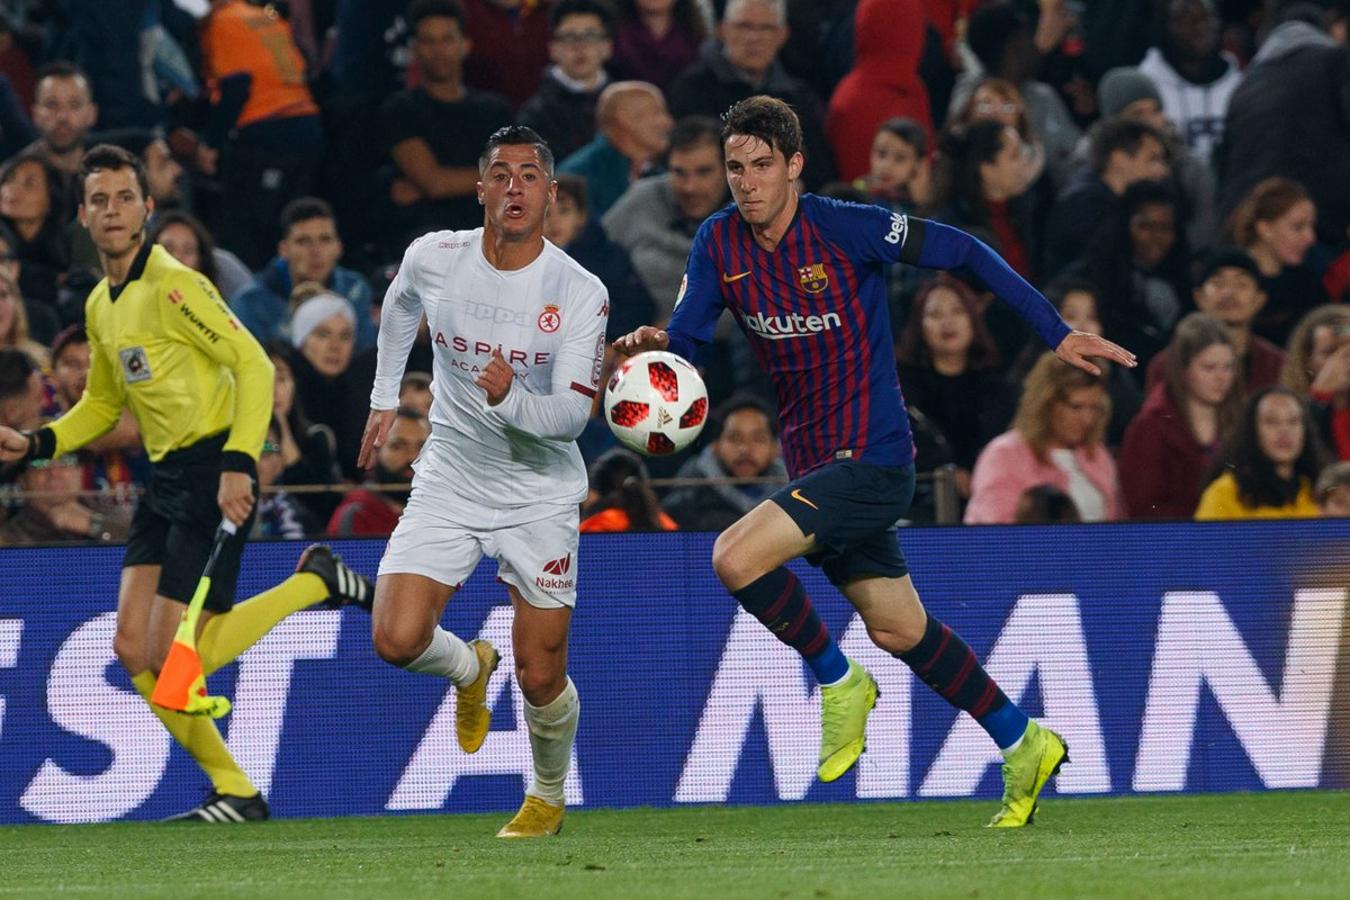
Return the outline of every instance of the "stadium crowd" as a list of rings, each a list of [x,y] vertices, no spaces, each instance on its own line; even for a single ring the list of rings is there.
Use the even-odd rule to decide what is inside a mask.
[[[15,0],[0,15],[0,424],[29,430],[71,408],[91,366],[83,302],[102,273],[76,212],[75,174],[87,146],[113,142],[144,160],[155,207],[150,238],[211,281],[276,365],[274,414],[257,472],[264,492],[255,529],[258,537],[388,535],[400,516],[413,461],[429,435],[431,339],[425,326],[411,357],[390,439],[364,472],[356,459],[369,404],[382,296],[409,241],[426,231],[479,226],[477,154],[492,131],[516,121],[537,129],[558,157],[559,194],[546,235],[604,281],[610,293],[609,338],[670,317],[697,226],[728,200],[717,117],[733,102],[761,92],[789,101],[802,119],[806,150],[802,189],[947,222],[979,236],[1049,297],[1072,327],[1104,335],[1138,354],[1141,367],[1089,376],[1056,360],[1013,312],[970,280],[898,266],[889,280],[892,327],[922,473],[946,472],[967,523],[1259,517],[1350,514],[1350,1],[1242,0],[618,0],[121,0]],[[580,443],[593,472],[582,531],[723,529],[784,481],[773,395],[729,315],[702,365],[716,415],[702,442],[676,458],[642,459],[617,447],[598,406]],[[0,543],[122,539],[149,469],[132,417],[80,453],[4,471]],[[915,519],[933,518],[931,492],[920,491]]]

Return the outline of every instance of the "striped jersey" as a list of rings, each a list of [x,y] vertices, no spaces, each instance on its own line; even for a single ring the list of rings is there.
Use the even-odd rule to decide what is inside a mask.
[[[1051,304],[986,245],[958,229],[885,209],[803,194],[790,227],[773,251],[760,247],[734,204],[712,215],[701,226],[693,241],[679,298],[668,328],[671,351],[689,359],[700,344],[710,341],[722,309],[730,309],[776,389],[785,462],[793,479],[836,460],[856,460],[878,465],[901,465],[913,462],[913,441],[896,371],[884,273],[885,264],[898,262],[938,269],[966,268],[1017,310],[1052,348],[1071,331]]]

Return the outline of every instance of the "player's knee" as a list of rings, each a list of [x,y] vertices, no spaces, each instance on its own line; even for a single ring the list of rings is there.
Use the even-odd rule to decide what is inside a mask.
[[[715,573],[721,582],[728,590],[735,591],[752,582],[763,573],[755,571],[755,566],[739,541],[723,532],[714,543],[712,563]]]
[[[400,668],[405,668],[419,658],[426,648],[427,641],[421,636],[382,627],[378,622],[372,627],[372,639],[374,648],[378,656],[385,661]]]
[[[879,626],[868,626],[868,633],[873,643],[879,648],[893,655],[907,652],[917,645],[922,636],[922,629],[915,630],[903,623],[889,623]]]
[[[565,686],[565,667],[550,658],[540,658],[536,659],[517,657],[515,668],[517,684],[527,702],[534,706],[543,706],[555,699]]]

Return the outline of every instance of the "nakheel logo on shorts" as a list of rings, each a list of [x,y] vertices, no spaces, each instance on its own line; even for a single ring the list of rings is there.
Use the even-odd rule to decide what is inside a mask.
[[[536,577],[536,586],[547,591],[560,591],[571,590],[575,583],[574,578],[570,573],[572,562],[570,553],[563,557],[547,562],[543,568],[544,574]]]

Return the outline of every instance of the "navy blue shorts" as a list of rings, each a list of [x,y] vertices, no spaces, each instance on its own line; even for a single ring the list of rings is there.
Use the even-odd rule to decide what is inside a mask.
[[[812,566],[818,566],[836,587],[861,576],[904,577],[909,571],[897,540],[896,523],[906,516],[915,490],[914,466],[880,466],[854,461],[840,461],[823,466],[786,485],[771,497],[794,521],[806,536],[813,535],[819,548],[804,557]]]

